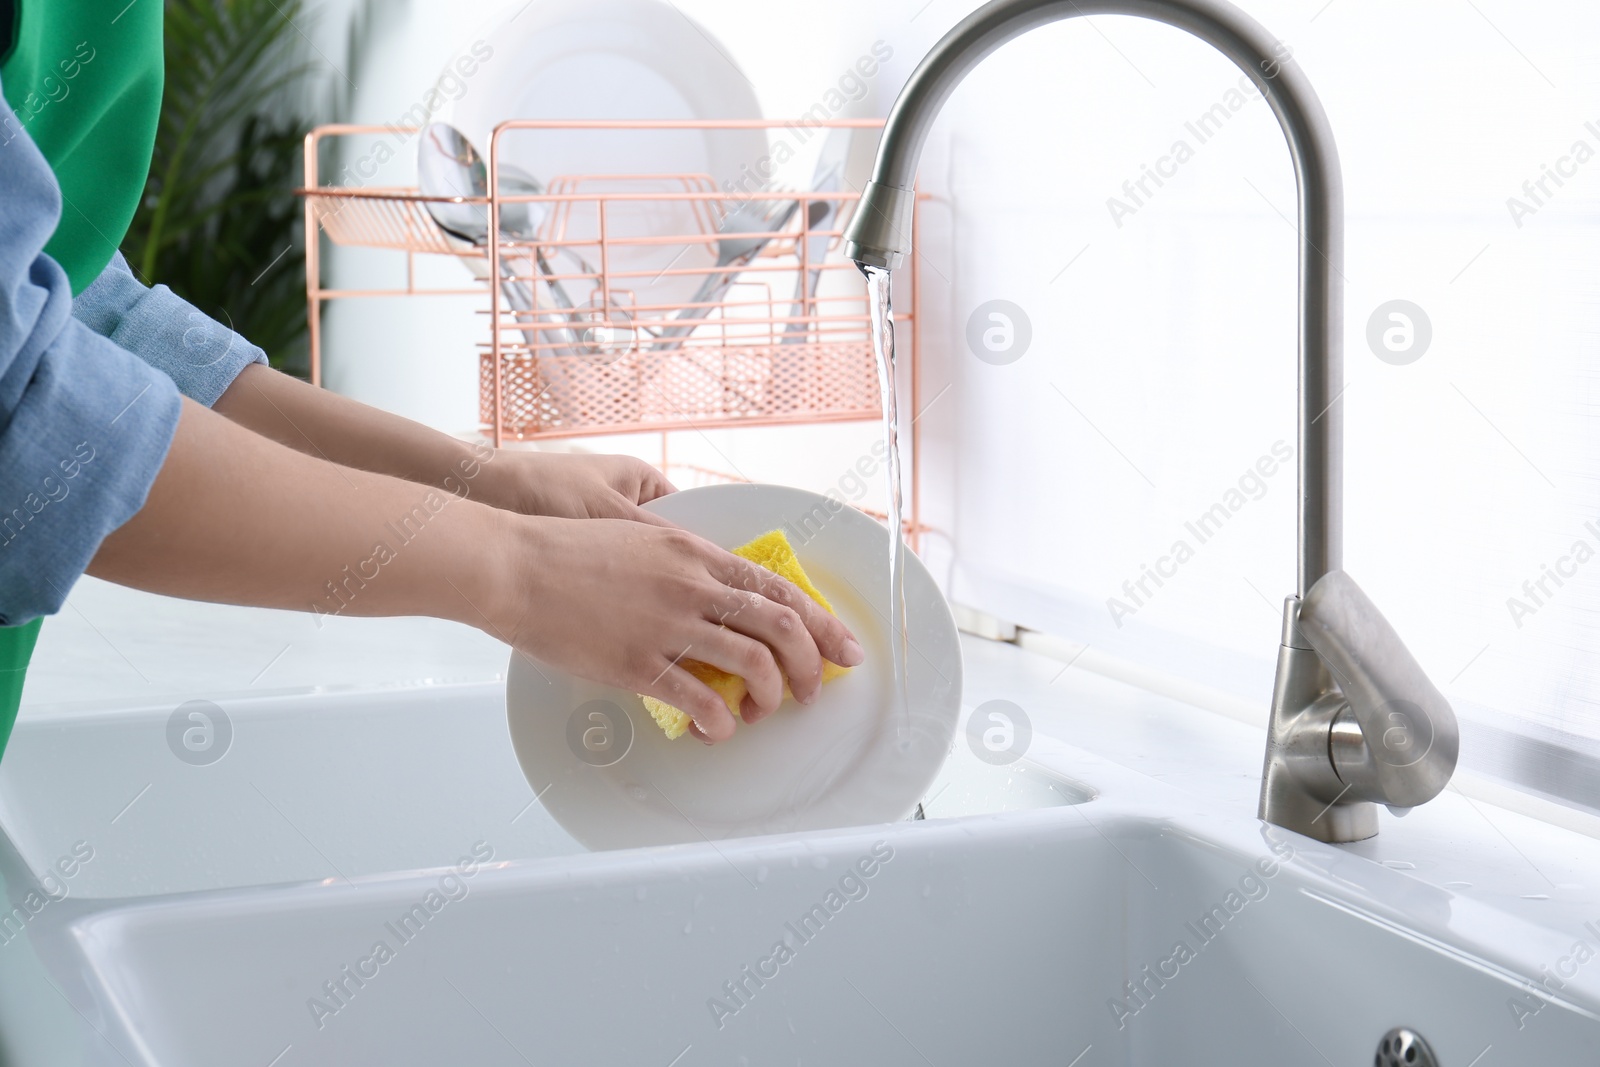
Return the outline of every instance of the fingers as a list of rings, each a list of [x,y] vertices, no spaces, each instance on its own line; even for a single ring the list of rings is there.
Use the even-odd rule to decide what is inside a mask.
[[[723,566],[725,583],[736,588],[755,592],[775,603],[791,610],[800,620],[814,645],[829,660],[843,667],[854,667],[865,660],[864,650],[845,624],[784,578],[759,566],[725,552]]]
[[[625,507],[625,513],[616,517],[618,517],[666,529],[681,529],[677,525],[662,517],[642,508],[630,504]]]
[[[743,721],[746,725],[756,723],[773,713],[771,710],[759,708],[750,696],[746,695],[742,700],[740,714]]]
[[[711,631],[693,645],[690,657],[742,678],[748,687],[748,699],[762,712],[774,711],[782,702],[784,694],[784,678],[770,648],[761,642],[734,630],[719,627]]]
[[[646,540],[664,536],[667,555],[686,565],[697,556],[705,570],[691,564],[687,571],[678,570],[671,599],[679,604],[700,602],[700,621],[682,635],[688,642],[683,652],[643,691],[684,711],[693,720],[692,733],[710,743],[729,739],[736,729],[735,718],[719,695],[682,666],[679,660],[696,660],[743,679],[748,690],[739,711],[747,723],[755,723],[781,706],[786,684],[803,704],[815,701],[820,691],[825,658],[848,668],[860,664],[866,656],[847,626],[789,581],[641,510],[637,519],[673,532],[647,535]]]
[[[677,491],[676,487],[655,467],[641,460],[626,458],[624,467],[611,478],[618,506],[614,517],[622,518],[666,528],[677,528],[675,524],[642,509],[641,505]]]
[[[621,464],[612,474],[610,482],[623,496],[629,497],[631,503],[642,504],[677,491],[675,486],[654,466],[642,460],[630,457],[612,457]]]
[[[666,702],[689,715],[693,721],[691,729],[704,740],[714,743],[731,738],[735,730],[734,718],[722,698],[678,663],[670,666],[643,692]]]
[[[795,610],[775,602],[758,592],[736,592],[736,606],[731,611],[719,612],[718,622],[761,645],[775,657],[795,696],[803,704],[811,704],[821,692],[823,662],[815,641],[806,629],[802,618]],[[757,704],[765,709],[768,705],[758,698]]]
[[[642,504],[678,491],[676,487],[662,472],[647,464],[642,475],[637,503]]]

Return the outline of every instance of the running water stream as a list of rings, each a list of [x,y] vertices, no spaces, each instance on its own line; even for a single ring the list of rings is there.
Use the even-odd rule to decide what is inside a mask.
[[[867,280],[870,332],[878,369],[886,446],[889,542],[889,611],[891,656],[894,693],[892,698],[902,715],[901,746],[909,745],[911,738],[907,670],[908,645],[904,588],[905,550],[903,533],[901,474],[898,430],[894,325],[891,296],[891,271],[858,263]]]

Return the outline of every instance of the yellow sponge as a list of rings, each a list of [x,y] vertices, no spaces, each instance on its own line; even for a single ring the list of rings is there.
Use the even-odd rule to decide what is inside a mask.
[[[827,611],[834,613],[830,604],[811,582],[782,530],[773,530],[736,549],[733,553],[783,577],[799,588]],[[749,690],[745,680],[702,662],[685,659],[681,666],[723,698],[732,714],[740,715],[742,700]],[[644,705],[669,739],[676,739],[686,732],[691,720],[687,714],[656,698],[643,696]],[[824,659],[823,682],[847,673],[847,669]]]

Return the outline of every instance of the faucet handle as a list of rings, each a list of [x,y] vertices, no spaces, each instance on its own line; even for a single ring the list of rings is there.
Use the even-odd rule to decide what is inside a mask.
[[[1379,610],[1346,572],[1335,570],[1318,579],[1302,600],[1295,625],[1300,635],[1324,662],[1349,705],[1334,718],[1328,744],[1335,769],[1354,799],[1374,801],[1405,809],[1429,801],[1444,789],[1455,769],[1459,751],[1459,728],[1452,709]]]

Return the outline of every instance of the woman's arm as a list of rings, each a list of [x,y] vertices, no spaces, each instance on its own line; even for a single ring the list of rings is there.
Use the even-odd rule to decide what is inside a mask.
[[[471,446],[419,424],[304,383],[267,367],[265,353],[228,327],[214,321],[161,285],[148,287],[135,278],[125,261],[118,255],[90,287],[73,300],[72,313],[79,322],[168,375],[183,394],[291,448],[341,464],[440,487],[462,463],[499,458],[471,488],[478,499],[505,509],[531,514],[648,519],[636,506],[673,489],[655,468],[628,457],[513,452],[495,453],[482,446]]]
[[[492,449],[466,443],[412,421],[313,386],[262,365],[248,365],[212,407],[217,412],[292,449],[340,464],[434,486],[443,486],[464,463],[482,463],[483,473],[471,486],[472,497],[499,508],[529,514],[575,518],[622,518],[658,522],[636,506],[674,490],[665,477],[652,466],[630,457],[543,453]]]
[[[429,615],[472,624],[528,654],[587,678],[659,697],[689,713],[706,739],[731,737],[735,722],[720,698],[680,665],[685,658],[708,662],[750,682],[747,716],[752,722],[781,703],[784,677],[802,703],[816,699],[823,656],[846,667],[862,662],[862,651],[844,625],[783,579],[679,529],[626,521],[523,517],[416,482],[342,467],[285,447],[186,399],[173,443],[141,510],[103,541],[88,571],[112,582],[187,598],[348,615]]]
[[[351,615],[432,615],[480,626],[496,592],[488,576],[510,561],[483,557],[503,553],[506,542],[498,511],[423,485],[327,463],[280,446],[186,399],[172,445],[141,510],[104,540],[88,572],[120,584],[191,599]]]

